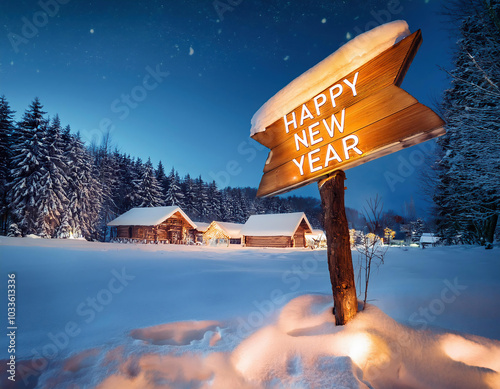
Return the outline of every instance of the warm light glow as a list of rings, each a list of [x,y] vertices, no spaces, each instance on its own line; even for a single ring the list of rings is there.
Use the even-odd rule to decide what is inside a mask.
[[[500,372],[500,347],[493,347],[480,344],[457,335],[449,334],[444,336],[442,342],[441,341],[443,351],[453,360],[467,364],[467,365],[488,368],[497,372]]]
[[[365,365],[372,350],[372,342],[369,335],[365,333],[356,333],[351,336],[347,339],[348,343],[347,353],[350,358],[361,368]]]

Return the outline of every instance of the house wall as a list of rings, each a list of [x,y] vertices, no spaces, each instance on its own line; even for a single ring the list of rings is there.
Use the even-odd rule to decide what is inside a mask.
[[[293,242],[294,240],[294,246],[292,247],[306,247],[305,231],[303,227],[299,226],[295,232]]]
[[[210,224],[210,225],[204,234],[204,242],[208,242],[213,239],[224,239],[228,241],[230,239],[224,231],[220,229],[218,225],[214,223],[212,224]]]
[[[117,226],[117,238],[166,242],[175,244],[182,243],[194,238],[194,234],[189,224],[180,214],[176,213],[171,217],[160,224],[156,226]]]
[[[130,229],[129,231],[129,226],[118,226],[117,229],[117,238],[131,238]]]
[[[284,236],[259,237],[256,236],[243,236],[244,244],[248,247],[277,247],[279,248],[292,247],[292,242],[290,237]]]

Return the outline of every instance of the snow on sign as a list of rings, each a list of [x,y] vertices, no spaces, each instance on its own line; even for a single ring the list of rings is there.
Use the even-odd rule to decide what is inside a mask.
[[[276,195],[321,179],[336,170],[345,170],[444,134],[443,120],[431,110],[399,87],[422,41],[420,30],[410,35],[406,21],[396,21],[376,28],[355,38],[314,67],[296,79],[261,107],[252,120],[252,138],[271,149],[264,168],[264,173],[257,193],[258,197]]]

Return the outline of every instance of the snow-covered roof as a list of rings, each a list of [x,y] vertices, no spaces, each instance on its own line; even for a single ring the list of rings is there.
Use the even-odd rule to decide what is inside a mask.
[[[157,225],[169,218],[177,212],[179,212],[182,216],[194,229],[198,226],[184,213],[180,207],[174,206],[167,206],[165,207],[157,207],[133,208],[110,222],[106,225],[111,226],[125,226],[129,225],[144,226],[152,226]]]
[[[210,224],[210,223],[201,222],[197,222],[197,221],[193,223],[195,223],[197,227],[196,229],[201,232],[205,232],[208,228]]]
[[[312,232],[305,233],[307,234],[305,235],[309,235],[318,236],[325,235],[325,232],[323,230],[319,229],[313,229]]]
[[[264,131],[266,127],[270,125],[306,101],[311,99],[336,82],[392,46],[410,34],[408,25],[405,21],[399,20],[379,26],[356,37],[348,42],[315,66],[296,78],[264,104],[253,116],[251,122],[251,135]]]
[[[240,232],[242,236],[288,236],[292,237],[302,221],[306,222],[308,230],[305,232],[312,231],[312,228],[306,216],[303,212],[298,212],[294,213],[274,214],[256,215],[250,216]]]
[[[432,233],[423,233],[421,237],[420,238],[420,243],[428,243],[432,244],[437,243],[437,242],[439,238],[434,236]]]
[[[233,223],[225,222],[213,222],[215,223],[232,239],[236,239],[241,238],[241,229],[243,228],[244,224]]]

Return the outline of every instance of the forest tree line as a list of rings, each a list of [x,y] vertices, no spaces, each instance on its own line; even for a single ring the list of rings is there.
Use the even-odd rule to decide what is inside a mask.
[[[144,161],[111,148],[109,136],[105,136],[101,144],[85,145],[78,133],[72,133],[70,126],[62,126],[58,114],[49,119],[39,99],[35,98],[18,123],[14,119],[14,113],[4,95],[0,99],[0,234],[23,237],[29,234],[53,238],[82,237],[93,240],[104,240],[107,235],[106,223],[132,208],[176,205],[182,208],[192,220],[201,222],[222,221],[245,223],[250,215],[256,214],[304,211],[313,225],[319,227],[320,199],[293,196],[256,199],[256,188],[218,188],[215,181],[207,182],[200,177],[192,177],[188,174],[183,177],[173,168],[166,172],[161,160],[155,168],[150,160]]]
[[[6,98],[2,96],[0,100],[0,234],[16,236],[31,234],[47,237],[83,237],[96,240],[105,240],[107,222],[134,207],[178,205],[195,221],[209,222],[214,220],[244,223],[251,214],[304,211],[314,227],[321,227],[321,209],[319,199],[293,196],[256,199],[256,188],[218,188],[215,182],[205,182],[201,177],[181,176],[173,167],[166,171],[161,161],[154,167],[149,159],[145,162],[111,148],[109,137],[104,137],[102,144],[85,145],[79,135],[72,132],[69,126],[63,127],[57,114],[49,119],[36,97],[18,123]],[[498,216],[500,207],[500,0],[457,0],[449,3],[448,13],[457,29],[458,40],[454,49],[454,68],[449,72],[450,86],[444,93],[439,109],[446,122],[446,134],[438,139],[437,155],[424,177],[427,191],[434,203],[433,216],[424,229],[434,231],[445,243],[491,244],[498,233]],[[387,227],[399,231],[424,230],[423,222],[417,219],[411,201],[403,216],[391,211],[381,213],[379,235]],[[362,229],[367,227],[366,217],[356,210],[347,208],[346,212],[351,228]]]
[[[215,181],[205,182],[200,176],[196,177],[187,174],[182,178],[174,168],[166,171],[161,160],[155,168],[149,158],[146,162],[111,148],[109,135],[104,137],[101,144],[85,145],[78,133],[74,134],[69,126],[62,126],[58,115],[48,118],[39,99],[35,98],[18,123],[14,119],[14,113],[6,99],[4,95],[0,99],[0,221],[0,234],[12,236],[25,236],[30,234],[50,238],[83,237],[90,240],[104,240],[109,237],[107,223],[132,208],[176,205],[182,208],[192,220],[200,222],[222,221],[240,223],[245,223],[250,215],[272,213],[305,212],[313,228],[322,228],[322,213],[320,200],[312,197],[291,196],[287,197],[256,198],[257,188],[218,188]],[[374,231],[382,237],[384,228],[388,227],[398,232],[411,225],[423,225],[417,217],[413,199],[404,206],[403,217],[391,210],[384,212],[380,209],[380,219]],[[366,216],[357,210],[347,207],[346,212],[350,227],[361,231],[367,228]],[[411,228],[413,239],[417,230],[421,233],[422,228]]]

